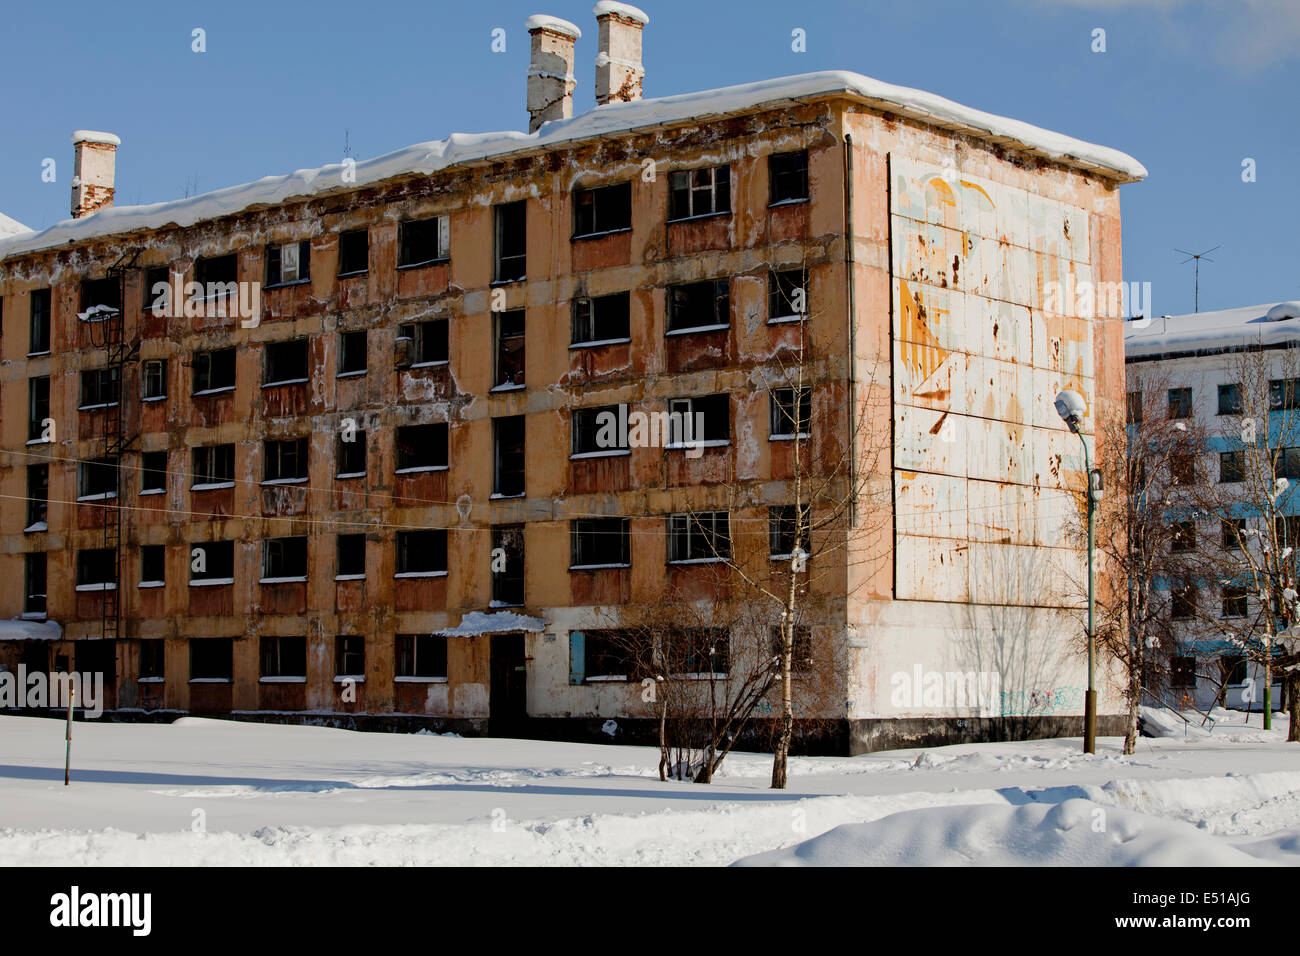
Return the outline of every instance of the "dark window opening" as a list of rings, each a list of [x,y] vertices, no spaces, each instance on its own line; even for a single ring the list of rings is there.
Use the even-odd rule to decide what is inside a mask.
[[[82,371],[80,375],[80,399],[79,408],[84,409],[106,407],[120,404],[120,382],[118,367],[107,368]]]
[[[224,444],[212,446],[198,447],[193,450],[192,482],[193,486],[199,486],[230,483],[234,482],[234,444]]]
[[[669,666],[674,676],[725,677],[729,671],[729,632],[727,628],[688,628],[669,632],[665,651]]]
[[[1300,551],[1300,514],[1291,516],[1280,516],[1275,519],[1275,534],[1279,548],[1291,547]]]
[[[264,359],[263,382],[264,386],[307,381],[309,377],[308,362],[308,343],[306,339],[299,339],[290,341],[267,343],[264,347]]]
[[[336,443],[336,478],[359,477],[365,475],[367,468],[367,433],[363,430],[343,434],[339,436]]]
[[[583,632],[583,679],[625,680],[640,679],[641,669],[636,662],[634,652],[635,640],[627,631],[613,630],[591,630]]]
[[[670,563],[714,561],[728,558],[730,554],[729,514],[725,511],[674,514],[668,517],[668,559]]]
[[[811,387],[805,386],[799,388],[781,388],[773,389],[770,394],[770,437],[785,439],[800,437],[805,438],[810,434],[811,411]]]
[[[365,576],[366,539],[364,534],[353,533],[337,535],[336,544],[336,577],[350,577],[361,578]]]
[[[190,662],[190,680],[230,681],[233,677],[233,638],[193,638],[189,640]]]
[[[52,317],[51,306],[51,289],[34,290],[29,294],[30,306],[29,343],[28,355],[49,353],[50,349],[50,338]]]
[[[110,585],[115,586],[117,574],[117,550],[113,548],[80,549],[77,554],[77,570],[76,583],[78,587],[92,587]]]
[[[1171,687],[1186,689],[1195,687],[1196,681],[1196,658],[1192,656],[1176,656],[1171,659]]]
[[[1196,587],[1183,587],[1171,591],[1171,617],[1178,619],[1190,618],[1194,615],[1197,601]]]
[[[191,583],[214,582],[228,582],[233,579],[234,563],[234,541],[213,541],[195,543],[191,545],[190,553]]]
[[[729,325],[730,310],[729,303],[729,279],[705,281],[670,287],[667,291],[668,313],[668,332],[725,326]]]
[[[157,359],[144,361],[142,368],[142,398],[147,401],[161,400],[167,398],[167,359]]]
[[[670,439],[666,447],[680,447],[688,444],[702,442],[724,443],[730,441],[730,398],[726,393],[706,396],[672,399],[668,402]]]
[[[671,172],[669,179],[669,221],[673,221],[730,212],[730,166],[721,166]]]
[[[219,390],[233,389],[235,385],[235,349],[229,348],[206,352],[195,353],[193,364],[193,393],[197,395]]]
[[[369,257],[368,229],[361,229],[340,233],[338,243],[338,276],[342,277],[360,274],[368,271]]]
[[[575,569],[613,566],[625,567],[630,565],[630,520],[622,517],[577,519],[571,520],[571,568]]]
[[[1128,424],[1141,424],[1143,421],[1143,400],[1141,391],[1133,391],[1126,394],[1126,419]]]
[[[221,256],[196,259],[194,270],[195,281],[203,287],[202,296],[210,296],[224,294],[238,290],[229,288],[238,282],[238,256],[234,252]],[[226,287],[221,289],[209,289],[210,284]]]
[[[161,680],[165,677],[165,641],[161,639],[141,639],[139,645],[139,656],[138,679]]]
[[[449,361],[449,321],[444,318],[417,323],[405,323],[398,326],[398,335],[396,341],[396,363],[398,367],[405,367],[443,363]]]
[[[1168,389],[1168,418],[1173,419],[1182,419],[1189,418],[1192,413],[1192,389],[1188,387]]]
[[[502,282],[522,280],[526,277],[526,200],[495,206],[495,281]]]
[[[293,578],[294,579],[305,579],[307,575],[307,558],[308,544],[306,536],[294,536],[268,539],[263,542],[262,581]]]
[[[1300,377],[1287,379],[1270,380],[1269,391],[1271,410],[1291,410],[1300,408]]]
[[[769,539],[770,555],[775,558],[792,556],[798,546],[806,555],[809,550],[810,506],[805,503],[800,509],[793,505],[769,506]]]
[[[111,277],[106,277],[90,280],[85,280],[81,283],[80,312],[89,321],[101,320],[111,313],[120,312],[122,308],[121,283],[119,279]]]
[[[571,330],[571,343],[577,345],[626,340],[630,338],[630,296],[628,292],[622,292],[591,298],[576,299],[572,301]]]
[[[156,451],[154,452],[145,452],[141,454],[141,470],[140,493],[146,493],[165,492],[167,481],[167,451]]]
[[[308,439],[304,437],[295,439],[266,441],[263,445],[264,481],[284,481],[306,479],[308,475]]]
[[[524,525],[493,526],[491,561],[492,600],[495,604],[510,606],[524,605]]]
[[[266,247],[266,287],[272,287],[278,285],[305,282],[310,279],[311,244],[309,240],[272,245]]]
[[[365,673],[365,635],[337,635],[335,641],[335,676],[362,678]]]
[[[1242,410],[1242,393],[1240,384],[1219,384],[1218,389],[1218,415],[1239,415]]]
[[[145,269],[143,275],[142,305],[143,311],[151,311],[159,315],[165,315],[170,310],[171,284],[171,275],[169,266],[159,266]]]
[[[1190,485],[1195,483],[1196,477],[1196,460],[1193,455],[1176,453],[1170,455],[1170,462],[1171,480],[1174,485]]]
[[[806,673],[811,670],[813,665],[811,628],[807,625],[794,625],[791,658],[791,670],[797,673]],[[774,658],[773,667],[779,671],[783,652],[783,639],[780,627],[773,626],[771,630],[771,652]]]
[[[32,527],[47,522],[48,510],[48,494],[49,466],[45,464],[27,465],[27,527]]]
[[[155,585],[165,583],[165,545],[147,545],[140,548],[140,585]]]
[[[1242,542],[1246,539],[1246,519],[1221,519],[1221,545],[1226,550],[1240,550]]]
[[[340,350],[338,375],[353,375],[367,372],[367,330],[362,330],[341,333],[339,338]]]
[[[785,319],[807,315],[809,311],[808,300],[808,279],[806,271],[802,269],[773,271],[769,276],[768,306],[769,320]]]
[[[1174,523],[1174,530],[1171,540],[1171,550],[1175,552],[1189,552],[1195,549],[1196,541],[1196,527],[1194,521],[1183,521]]]
[[[443,529],[416,531],[398,531],[396,539],[396,574],[401,575],[429,575],[447,572],[447,531]]]
[[[574,409],[571,418],[571,455],[577,455],[628,450],[628,436],[618,426],[619,405]]]
[[[494,313],[496,328],[496,363],[495,386],[522,386],[525,382],[525,310],[520,309]]]
[[[573,195],[574,209],[574,238],[602,234],[629,229],[631,225],[631,186],[630,181],[613,185],[575,191]]]
[[[396,667],[395,676],[402,678],[446,679],[447,675],[447,637],[440,635],[418,634],[400,634],[395,636]]]
[[[78,499],[116,496],[118,488],[119,459],[112,457],[105,457],[79,463]]]
[[[396,452],[395,457],[397,473],[444,468],[448,466],[448,426],[445,422],[432,424],[402,426],[396,430],[395,443]]]
[[[1222,591],[1222,617],[1243,617],[1247,616],[1248,606],[1247,589],[1243,587],[1237,587],[1225,586]]]
[[[449,217],[441,216],[423,220],[403,222],[399,226],[399,268],[419,266],[446,259],[449,255]]]
[[[1223,452],[1219,453],[1220,471],[1219,481],[1223,483],[1228,482],[1242,482],[1245,478],[1245,463],[1244,452],[1239,451]]]
[[[48,439],[47,424],[50,420],[50,379],[43,376],[29,379],[29,441],[37,441]]]
[[[47,606],[47,554],[43,552],[29,552],[24,555],[25,591],[23,610],[25,614],[45,614]]]
[[[808,155],[806,150],[773,154],[769,156],[768,170],[769,174],[769,205],[785,202],[809,199]]]
[[[1277,448],[1274,453],[1274,476],[1292,479],[1300,478],[1300,447]]]
[[[504,497],[516,497],[525,495],[525,416],[513,416],[493,419],[494,467],[494,493]]]

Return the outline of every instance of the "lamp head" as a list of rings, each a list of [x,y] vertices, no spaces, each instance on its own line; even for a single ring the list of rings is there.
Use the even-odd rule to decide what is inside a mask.
[[[1073,433],[1078,433],[1080,423],[1087,410],[1087,403],[1081,394],[1076,391],[1067,389],[1060,392],[1055,399],[1055,407],[1058,413]]]

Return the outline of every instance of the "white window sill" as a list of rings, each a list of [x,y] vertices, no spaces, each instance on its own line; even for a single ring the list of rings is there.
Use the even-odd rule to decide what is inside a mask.
[[[26,358],[32,358],[43,357],[51,355],[51,353],[48,349],[43,351],[35,352],[31,352],[27,353]]]
[[[575,565],[570,566],[569,571],[585,571],[630,568],[630,563],[605,563],[603,564]]]
[[[366,472],[362,471],[363,472],[358,472],[340,473],[335,476],[335,480],[340,480],[362,478],[366,477]]]
[[[308,483],[309,479],[308,475],[302,477],[296,477],[272,479],[263,480],[260,484],[263,486],[276,486]]]
[[[369,271],[368,267],[365,269],[355,270],[345,273],[339,273],[335,278],[342,279],[355,278],[361,276],[367,275]]]
[[[665,337],[671,337],[699,333],[711,332],[730,329],[729,323],[722,323],[671,330],[665,331]]]
[[[76,585],[75,591],[80,593],[112,591],[116,589],[116,584],[111,581],[106,583],[97,583]]]
[[[809,197],[798,197],[796,198],[785,199],[769,203],[768,208],[805,203],[809,202]]]
[[[204,389],[192,393],[192,397],[202,397],[223,394],[233,392],[236,387],[233,385],[214,388]]]
[[[770,317],[767,321],[768,325],[790,324],[805,321],[808,316],[796,314],[794,315]]]
[[[579,241],[604,238],[609,236],[632,232],[632,226],[619,228],[583,234],[576,234],[571,237],[571,241]]]
[[[140,589],[156,589],[165,587],[165,581],[140,581],[137,586]]]
[[[23,533],[36,533],[48,531],[48,523],[44,521],[34,523],[23,529]]]
[[[720,557],[709,557],[705,558],[685,559],[670,560],[666,563],[669,565],[690,565],[711,564],[726,563],[727,559]]]
[[[262,286],[262,291],[266,291],[305,285],[310,284],[311,278],[303,278],[273,283]]]
[[[154,403],[167,401],[167,396],[163,395],[164,396],[146,396],[141,398],[141,403]]]
[[[305,574],[300,576],[263,577],[259,579],[259,584],[270,585],[289,583],[304,583],[308,580]]]
[[[234,487],[235,483],[232,479],[232,481],[227,481],[207,483],[192,485],[190,489],[192,492],[197,491],[204,491],[228,489]]]
[[[569,346],[570,350],[589,348],[618,344],[628,344],[632,341],[630,337],[615,338],[574,343]]]
[[[695,214],[689,216],[666,220],[669,225],[693,222],[713,218],[726,217],[732,214],[732,210],[720,210],[712,212]]]
[[[497,493],[494,492],[489,496],[489,500],[510,500],[523,499],[527,497],[526,493],[508,494]]]
[[[394,474],[409,474],[431,472],[450,470],[448,465],[430,465],[428,466],[417,466],[399,469],[395,470]]]
[[[360,370],[346,371],[337,373],[336,378],[352,378],[364,376],[368,373],[366,369],[362,369]]]
[[[401,271],[426,267],[431,265],[448,263],[450,260],[450,256],[442,256],[437,258],[401,265],[397,265],[394,269]]]
[[[231,578],[219,578],[192,580],[188,583],[190,587],[209,587],[231,585],[235,582],[232,576]]]
[[[598,675],[596,676],[588,676],[584,677],[584,682],[591,683],[616,682],[627,682],[629,678],[625,675]]]
[[[229,684],[233,683],[233,678],[190,678],[188,681],[189,684]]]
[[[78,411],[100,410],[119,406],[120,402],[111,402],[109,403],[101,403],[78,406]]]
[[[274,677],[263,676],[259,678],[259,684],[306,684],[306,676],[294,676]]]
[[[428,677],[406,676],[394,676],[395,683],[415,683],[438,684],[444,684],[448,683],[448,677]]]
[[[46,444],[53,444],[49,438],[39,438],[37,439],[29,439],[26,443],[27,446],[32,446]]]
[[[354,683],[365,683],[365,679],[364,675],[337,675],[333,678],[333,682],[340,684],[349,682]]]
[[[725,680],[729,677],[727,673],[718,673],[697,672],[693,673],[683,673],[671,675],[673,679],[694,681]]]
[[[337,575],[333,578],[336,582],[343,581],[348,581],[365,580],[366,576],[363,572],[362,574],[343,574]]]
[[[100,501],[118,497],[115,491],[95,494],[80,496],[75,500],[79,503]]]
[[[162,495],[166,494],[165,489],[159,488],[152,488],[150,489],[142,489],[139,493],[140,496],[151,496]]]
[[[449,365],[449,361],[447,358],[443,360],[413,363],[406,368],[412,369],[435,367]]]
[[[47,620],[47,612],[23,612],[20,616],[20,620],[35,621],[43,621]]]
[[[394,579],[428,578],[445,577],[449,574],[445,569],[438,571],[425,571],[399,572],[394,574]]]
[[[492,393],[501,393],[526,390],[527,387],[525,383],[504,383],[492,387],[489,391]]]
[[[265,389],[288,385],[307,384],[311,380],[308,378],[294,378],[294,379],[275,381],[262,384],[261,388]]]
[[[731,443],[729,439],[721,440],[716,439],[712,440],[705,440],[697,442],[684,442],[670,443],[663,446],[666,450],[689,450],[703,448],[713,448],[729,446]]]
[[[620,449],[612,449],[592,452],[576,453],[569,456],[570,460],[581,460],[598,458],[630,456],[631,452],[631,448],[622,448]]]
[[[159,677],[139,677],[136,682],[139,684],[161,684],[165,683],[165,678]]]
[[[774,434],[769,436],[769,441],[780,441],[805,440],[810,437],[810,433],[805,432],[796,434]]]

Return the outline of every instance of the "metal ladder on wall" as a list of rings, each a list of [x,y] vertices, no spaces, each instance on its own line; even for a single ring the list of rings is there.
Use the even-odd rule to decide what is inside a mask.
[[[100,438],[103,446],[103,457],[112,461],[112,496],[104,499],[102,505],[102,548],[111,551],[114,563],[112,579],[115,587],[102,590],[100,639],[118,639],[121,629],[121,602],[123,514],[120,504],[124,491],[122,476],[122,456],[134,448],[136,436],[125,431],[124,410],[127,398],[126,367],[135,361],[139,350],[139,341],[135,335],[127,336],[125,326],[126,276],[133,266],[136,255],[132,254],[128,263],[124,254],[108,271],[109,277],[118,279],[118,306],[104,313],[105,318],[90,323],[91,344],[104,352],[111,382],[116,382],[117,401],[108,403],[101,420]]]

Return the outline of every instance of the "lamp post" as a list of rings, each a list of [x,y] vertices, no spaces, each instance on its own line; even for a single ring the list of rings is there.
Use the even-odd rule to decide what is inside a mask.
[[[1095,754],[1097,702],[1095,679],[1096,644],[1095,639],[1095,520],[1096,504],[1101,498],[1102,491],[1100,470],[1093,469],[1086,440],[1080,429],[1080,422],[1087,409],[1087,402],[1077,391],[1063,390],[1055,399],[1056,410],[1071,431],[1079,436],[1083,450],[1085,469],[1088,483],[1087,506],[1087,528],[1088,540],[1087,553],[1088,575],[1087,661],[1087,688],[1085,702],[1084,753]]]

